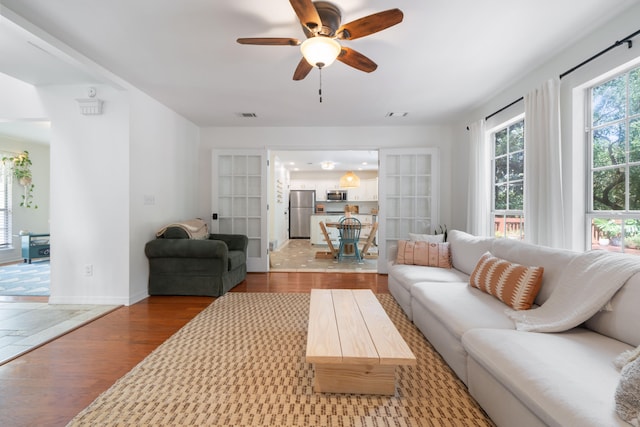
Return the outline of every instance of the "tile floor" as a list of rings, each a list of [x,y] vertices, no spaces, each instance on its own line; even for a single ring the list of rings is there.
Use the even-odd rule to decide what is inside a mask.
[[[66,305],[58,304],[54,305],[38,302],[0,302],[0,365],[24,353],[88,322],[113,310],[119,306],[107,305]]]
[[[283,246],[276,251],[270,252],[270,271],[307,272],[344,272],[373,273],[377,273],[377,259],[365,259],[360,263],[354,257],[344,258],[341,262],[336,259],[319,257],[315,253],[328,253],[328,247],[320,245],[312,245],[308,239],[290,239]]]

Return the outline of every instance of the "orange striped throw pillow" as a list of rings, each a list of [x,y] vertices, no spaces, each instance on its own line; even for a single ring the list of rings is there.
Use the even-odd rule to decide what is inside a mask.
[[[432,243],[425,241],[410,241],[400,240],[398,243],[398,249],[396,261],[397,264],[405,264],[448,268],[452,268],[450,248],[448,242],[442,243]]]
[[[525,266],[495,257],[490,252],[486,252],[480,259],[470,277],[470,285],[496,297],[515,310],[525,310],[530,309],[537,294],[540,290],[544,268]]]

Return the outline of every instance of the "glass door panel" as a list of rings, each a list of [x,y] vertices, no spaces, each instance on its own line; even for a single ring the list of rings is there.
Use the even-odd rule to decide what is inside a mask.
[[[248,236],[247,270],[253,272],[261,272],[268,271],[267,202],[267,152],[259,150],[214,150],[212,160],[212,212],[218,214],[218,220],[212,220],[212,233],[241,234]]]
[[[379,216],[379,252],[378,271],[383,274],[388,272],[387,262],[395,259],[397,250],[397,241],[407,239],[409,233],[431,234],[439,224],[439,189],[438,151],[434,148],[417,149],[380,150],[380,164],[379,179],[383,181],[379,186],[380,190],[381,210]]]

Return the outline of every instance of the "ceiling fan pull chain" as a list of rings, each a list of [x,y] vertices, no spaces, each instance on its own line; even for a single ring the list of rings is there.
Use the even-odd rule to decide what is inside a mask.
[[[322,103],[322,68],[319,68],[319,102]]]

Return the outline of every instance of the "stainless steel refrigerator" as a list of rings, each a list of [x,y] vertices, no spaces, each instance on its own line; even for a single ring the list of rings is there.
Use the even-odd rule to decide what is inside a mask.
[[[289,217],[290,221],[289,228],[289,239],[300,238],[310,238],[311,233],[310,226],[311,216],[315,211],[315,190],[291,190],[289,198]]]

